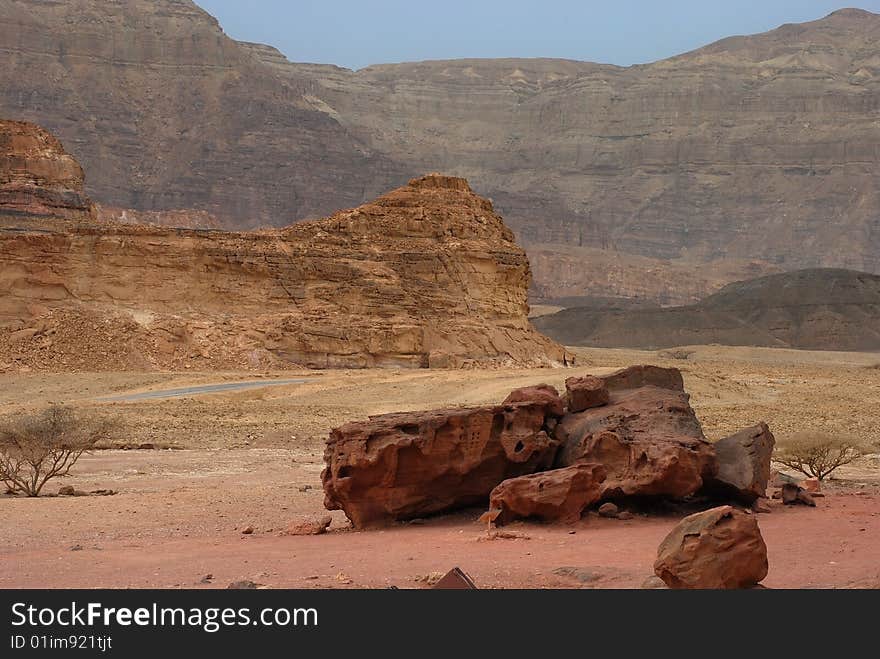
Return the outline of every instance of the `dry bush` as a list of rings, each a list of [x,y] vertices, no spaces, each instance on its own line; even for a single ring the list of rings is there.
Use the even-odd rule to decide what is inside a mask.
[[[95,443],[107,437],[110,431],[110,424],[106,421],[81,417],[67,407],[53,406],[35,415],[23,418],[0,429],[0,482],[4,483],[9,493],[20,493],[30,497],[37,497],[47,482],[54,478],[66,476],[84,452],[94,447]]]
[[[870,448],[867,443],[846,435],[837,435],[813,431],[798,432],[780,440],[774,453],[773,461],[811,477],[822,480],[839,467],[850,463],[869,452]]]

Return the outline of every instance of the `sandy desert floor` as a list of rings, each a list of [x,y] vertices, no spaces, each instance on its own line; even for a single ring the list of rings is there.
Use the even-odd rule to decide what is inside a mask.
[[[221,587],[244,578],[269,587],[425,587],[431,575],[459,565],[482,587],[639,587],[651,573],[657,545],[683,513],[670,512],[623,521],[588,516],[572,527],[519,523],[506,528],[514,537],[489,539],[474,510],[375,531],[353,532],[342,514],[334,511],[330,534],[294,538],[281,533],[292,518],[323,512],[320,478],[324,438],[331,427],[349,420],[386,412],[500,401],[513,387],[546,381],[561,388],[565,377],[638,363],[673,365],[682,370],[696,410],[712,440],[764,419],[780,438],[790,431],[811,428],[852,433],[880,443],[880,354],[810,352],[706,346],[655,352],[619,350],[579,350],[579,367],[562,370],[403,371],[313,371],[273,373],[216,373],[0,374],[0,417],[10,417],[57,402],[118,418],[124,430],[104,449],[82,458],[71,477],[49,486],[48,492],[68,484],[82,490],[115,489],[116,496],[23,498],[0,496],[0,587]],[[880,456],[873,456],[840,471],[815,509],[773,505],[773,512],[758,517],[770,554],[769,587],[880,587]],[[119,401],[99,399],[204,384],[256,380],[303,378],[307,382],[193,396]]]

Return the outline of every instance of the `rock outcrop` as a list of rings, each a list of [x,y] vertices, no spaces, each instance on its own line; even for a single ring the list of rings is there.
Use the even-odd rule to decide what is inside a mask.
[[[599,500],[603,491],[602,484],[605,479],[605,469],[601,464],[581,463],[570,466],[506,480],[492,490],[489,499],[490,510],[486,518],[500,526],[516,519],[533,518],[549,521],[572,522],[578,520],[585,509]]]
[[[738,498],[750,504],[760,498],[765,497],[770,477],[772,455],[776,440],[765,422],[756,426],[745,429],[731,436],[718,441],[714,445],[718,468],[717,474],[707,483],[707,489]]]
[[[91,201],[84,195],[84,177],[83,170],[74,158],[66,152],[60,142],[41,127],[28,123],[0,119],[0,213],[24,218],[33,217],[60,217],[68,219],[89,218],[93,213]]]
[[[698,492],[705,481],[713,477],[716,469],[714,449],[704,436],[699,422],[684,391],[680,371],[649,366],[635,366],[601,378],[609,392],[609,402],[605,405],[566,415],[556,427],[555,436],[562,444],[557,461],[558,466],[567,466],[582,462],[603,464],[607,473],[602,495],[604,499],[634,496],[657,496],[684,497]]]
[[[55,131],[89,171],[88,193],[101,204],[148,211],[193,208],[212,213],[232,227],[280,226],[356,205],[406,181],[410,172],[447,171],[467,177],[497,204],[534,258],[537,296],[605,295],[649,298],[660,304],[692,302],[728,282],[796,268],[838,266],[880,274],[880,197],[876,183],[880,161],[875,117],[880,83],[877,64],[880,16],[866,11],[842,10],[820,20],[756,35],[726,39],[696,51],[651,64],[627,67],[551,59],[460,60],[371,66],[355,72],[332,66],[290,63],[274,48],[232,41],[214,19],[188,0],[130,0],[126,2],[0,0],[0,38],[6,54],[0,73],[0,115],[34,121]]]
[[[669,534],[660,545],[654,566],[655,572],[671,589],[736,589],[753,587],[766,577],[768,570],[767,548],[761,535],[755,516],[728,506],[722,506],[686,517]]]
[[[178,229],[107,222],[22,218],[21,196],[3,197],[0,215],[0,368],[55,370],[129,370],[178,368],[353,367],[456,367],[497,364],[547,365],[566,362],[564,349],[536,332],[527,319],[530,272],[526,256],[489,201],[474,194],[464,179],[430,174],[358,208],[279,230],[245,233]],[[77,166],[51,141],[74,185],[83,181]],[[32,158],[36,172],[30,179],[51,168]],[[0,171],[10,171],[9,160],[0,158]]]
[[[494,488],[508,479],[542,470],[551,467],[558,443],[547,434],[548,404],[526,402],[499,406],[384,415],[362,422],[353,422],[333,430],[324,454],[325,468],[322,474],[326,507],[330,510],[342,509],[356,528],[393,521],[416,518],[465,506],[485,503]]]
[[[774,275],[732,283],[694,305],[667,308],[605,309],[574,307],[537,318],[534,323],[542,332],[567,345],[602,347],[658,348],[704,344],[742,345],[827,350],[858,351],[880,350],[880,276],[859,272],[835,269],[813,269]]]
[[[566,379],[567,405],[568,411],[572,413],[580,412],[588,409],[605,405],[610,401],[609,392],[604,380],[590,376],[575,378]]]

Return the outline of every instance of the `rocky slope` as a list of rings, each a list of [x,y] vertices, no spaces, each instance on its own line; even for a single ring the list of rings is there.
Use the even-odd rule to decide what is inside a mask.
[[[267,225],[283,226],[305,217],[318,217],[358,204],[404,182],[416,172],[406,175],[385,157],[371,151],[329,114],[315,109],[304,97],[312,82],[295,74],[281,78],[224,34],[216,20],[189,0],[70,0],[62,3],[33,0],[0,0],[0,48],[4,64],[0,71],[0,116],[32,121],[55,133],[89,173],[87,192],[102,205],[148,211],[162,211],[191,208],[211,213],[239,228]]]
[[[39,121],[56,132],[90,172],[89,193],[103,205],[149,211],[192,208],[212,214],[230,226],[282,225],[354,205],[423,171],[446,171],[466,177],[498,207],[535,260],[535,297],[544,300],[573,295],[642,297],[661,303],[690,303],[732,280],[806,267],[840,267],[880,273],[880,195],[876,184],[880,147],[876,119],[880,97],[880,15],[844,9],[816,22],[785,26],[765,34],[731,38],[669,60],[629,68],[559,60],[467,60],[374,66],[355,72],[331,66],[290,63],[272,47],[233,42],[214,20],[188,0],[136,0],[131,2],[0,0],[0,45],[5,57],[0,76],[0,114]],[[576,268],[585,259],[612,263],[606,278],[593,267]]]
[[[490,203],[474,194],[465,179],[427,175],[360,207],[279,230],[245,233],[158,227],[93,219],[90,206],[73,219],[67,212],[52,217],[42,201],[75,198],[83,173],[55,139],[34,125],[0,123],[0,182],[10,181],[14,192],[29,184],[29,206],[0,184],[0,370],[18,368],[68,370],[316,366],[320,367],[459,367],[474,364],[548,365],[565,359],[562,348],[534,330],[527,319],[530,272],[527,257]]]
[[[880,276],[838,269],[815,269],[775,275],[727,285],[718,293],[690,306],[651,309],[599,310],[592,308],[571,308],[534,320],[541,331],[567,345],[652,348],[705,344],[742,345],[830,350],[880,351]]]

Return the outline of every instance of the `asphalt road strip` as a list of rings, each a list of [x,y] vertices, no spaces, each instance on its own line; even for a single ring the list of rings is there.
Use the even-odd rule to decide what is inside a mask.
[[[204,385],[120,395],[97,398],[98,401],[113,402],[118,402],[166,398],[175,398],[192,396],[207,395],[222,392],[238,391],[266,387],[306,383],[308,379],[288,379],[284,380],[272,380],[228,383]]]

